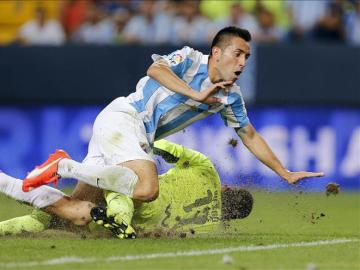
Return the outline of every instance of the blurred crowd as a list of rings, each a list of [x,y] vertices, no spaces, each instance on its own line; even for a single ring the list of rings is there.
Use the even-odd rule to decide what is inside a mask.
[[[360,45],[360,0],[242,0],[235,1],[227,0],[143,0],[0,0],[0,44],[61,45],[66,43],[81,44],[141,44],[145,45],[164,44],[181,45],[185,44],[198,45],[208,45],[216,32],[224,26],[233,25],[248,29],[251,33],[255,42],[262,43],[291,42],[334,42]]]

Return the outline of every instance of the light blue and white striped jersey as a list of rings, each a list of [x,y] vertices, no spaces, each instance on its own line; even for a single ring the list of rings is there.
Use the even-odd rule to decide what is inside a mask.
[[[149,143],[168,136],[209,115],[220,112],[226,126],[235,127],[245,127],[249,122],[245,106],[239,86],[234,84],[228,93],[224,95],[223,91],[219,91],[215,96],[221,99],[221,103],[212,105],[200,103],[172,91],[166,88],[150,77],[144,76],[138,83],[136,87],[136,92],[129,95],[126,99],[137,111],[140,115],[144,123]],[[213,85],[209,79],[207,66],[208,62],[208,55],[204,55],[200,52],[189,47],[185,47],[180,50],[174,52],[166,56],[152,55],[153,60],[163,59],[168,63],[174,73],[187,83],[196,91],[202,91],[208,89]]]

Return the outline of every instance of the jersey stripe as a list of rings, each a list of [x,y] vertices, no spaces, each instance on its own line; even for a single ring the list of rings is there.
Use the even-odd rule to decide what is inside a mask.
[[[145,107],[147,103],[151,97],[161,85],[156,81],[150,78],[149,78],[145,84],[145,85],[142,92],[143,94],[143,98],[139,100],[132,103],[132,104],[136,109],[139,113],[145,110]]]
[[[190,58],[186,58],[184,61],[176,65],[171,67],[172,71],[176,74],[182,79],[186,72],[190,67],[193,63],[193,62]]]
[[[178,131],[196,121],[206,117],[207,115],[211,114],[210,112],[206,111],[201,112],[201,113],[193,111],[187,111],[182,114],[168,123],[168,124],[161,126],[156,130],[155,137],[154,139],[156,140],[164,137],[164,135],[168,135]]]
[[[203,64],[201,64],[199,68],[197,73],[195,75],[193,79],[189,84],[191,88],[195,90],[200,92],[202,83],[208,78],[207,67],[207,65]]]
[[[233,118],[233,122],[236,122],[240,124],[240,127],[247,125],[249,121],[247,116],[246,111],[243,104],[241,96],[237,93],[233,92],[228,95],[228,102],[235,118],[234,120]]]
[[[221,104],[214,105],[210,106],[190,99],[183,95],[174,92],[162,86],[152,78],[145,77],[138,83],[136,92],[129,95],[127,99],[132,106],[136,109],[144,124],[149,142],[150,144],[156,139],[169,135],[180,130],[193,122],[203,118],[210,114],[216,113],[220,111],[225,124],[234,127],[241,127],[246,125],[249,121],[247,117],[246,111],[239,86],[234,85],[228,96],[221,92],[216,94],[221,100]],[[162,59],[166,61],[176,75],[189,84],[192,89],[199,92],[213,86],[208,76],[208,57],[199,52],[188,47],[181,49],[167,56],[162,56],[156,55],[155,60]]]
[[[169,111],[173,108],[177,106],[179,103],[179,101],[173,98],[171,97],[173,96],[169,96],[163,100],[155,106],[152,116],[150,121],[144,123],[146,130],[147,133],[151,133],[154,132],[157,127],[159,119]]]

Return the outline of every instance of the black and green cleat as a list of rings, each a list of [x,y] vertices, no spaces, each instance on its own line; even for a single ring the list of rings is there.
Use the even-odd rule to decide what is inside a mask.
[[[136,237],[136,233],[132,226],[127,224],[120,216],[120,215],[111,216],[107,216],[106,209],[107,208],[99,207],[93,207],[90,212],[90,214],[94,222],[108,229],[117,237],[121,239],[135,239]]]

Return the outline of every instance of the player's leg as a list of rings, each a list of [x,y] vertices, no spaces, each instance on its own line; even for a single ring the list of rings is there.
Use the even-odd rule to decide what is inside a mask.
[[[22,192],[22,185],[23,181],[10,176],[4,173],[0,172],[0,192],[18,201],[27,203],[38,208],[43,208],[52,204],[58,201],[67,195],[62,192],[54,188],[47,186],[42,186],[29,192]]]
[[[103,191],[102,189],[95,187],[85,183],[85,182],[78,181],[78,182],[75,187],[70,196],[72,198],[84,201],[88,201],[97,204],[105,202],[104,200]]]
[[[0,223],[0,234],[17,234],[23,232],[39,232],[45,230],[48,226],[51,216],[46,214],[45,212],[57,215],[59,217],[70,221],[76,225],[85,225],[91,221],[90,210],[96,205],[90,201],[98,203],[103,197],[100,189],[90,186],[80,181],[72,193],[72,198],[66,196],[61,192],[51,187],[43,186],[26,193],[21,191],[21,180],[2,174],[0,178],[0,185],[4,193],[18,200],[40,207],[44,212],[39,210],[34,212],[30,215],[19,217],[6,221]],[[135,232],[131,226],[131,220],[134,209],[133,203],[131,199],[124,195],[112,192],[107,192],[105,197],[108,208],[107,214],[108,220],[113,220],[111,224],[114,234],[120,238],[131,238],[135,237]],[[54,192],[61,195],[56,197],[56,200],[52,199]],[[48,203],[42,202],[40,198],[46,198]],[[17,192],[12,192],[13,189]],[[46,223],[44,221],[46,216]]]
[[[50,214],[56,215],[61,218],[71,221],[73,224],[82,226],[87,224],[92,220],[90,214],[91,209],[95,207],[97,203],[104,202],[104,198],[103,191],[99,189],[88,185],[82,182],[78,182],[70,197],[65,196],[56,202],[41,209],[34,209],[30,215],[27,215],[0,222],[0,235],[14,235],[26,232],[35,233],[43,231],[48,228],[52,217]],[[116,205],[120,203],[121,197],[125,195],[118,196],[114,193],[108,197],[107,197],[112,209],[109,214],[113,216],[120,212],[123,214],[126,211],[130,212],[133,211],[133,207],[128,210],[122,208],[121,211]],[[43,187],[35,190],[41,190],[46,191]],[[131,205],[132,203],[131,198],[127,205]],[[50,187],[45,187],[45,189],[54,189]],[[27,195],[34,193],[30,191]],[[45,193],[44,196],[48,196]]]
[[[98,204],[104,202],[103,190],[100,189],[79,181],[72,192],[70,197],[65,197],[53,204],[45,208],[44,211],[54,214],[61,218],[71,221],[74,225],[86,225],[92,220],[90,214],[90,210]]]
[[[65,159],[60,161],[57,173],[61,178],[75,178],[94,187],[97,187],[101,189],[106,189],[132,196],[134,190],[138,179],[138,175],[132,170],[124,166],[118,165],[91,165],[87,163],[80,163],[69,159]]]
[[[91,213],[94,221],[108,229],[116,236],[119,238],[132,238],[136,237],[135,231],[131,226],[131,221],[134,210],[133,202],[131,198],[120,193],[109,191],[104,191],[98,188],[89,185],[83,182],[79,181],[71,196],[71,198],[89,201],[98,204],[105,201],[107,208],[96,207],[92,209]],[[92,149],[91,153],[94,155],[89,154],[84,163],[88,165],[96,165],[100,166],[105,161]]]
[[[139,201],[148,202],[155,200],[159,194],[159,184],[158,177],[157,168],[154,162],[147,160],[134,160],[121,163],[122,166],[130,169],[136,174],[138,178],[136,184],[133,189],[132,198]]]
[[[54,214],[62,218],[70,221],[77,225],[84,225],[91,221],[90,213],[90,209],[96,205],[91,202],[81,200],[77,198],[71,198],[59,190],[48,186],[44,186],[34,189],[29,192],[23,192],[21,188],[22,186],[22,180],[14,178],[4,173],[0,172],[0,192],[18,201],[27,203],[46,212]],[[95,200],[102,195],[101,191],[82,184],[74,193],[79,197],[85,193],[91,191],[91,196],[87,196],[87,198]],[[82,192],[78,191],[82,188]]]
[[[108,186],[103,189],[118,192],[140,201],[153,201],[158,195],[159,188],[158,185],[158,177],[156,165],[154,160],[150,154],[151,149],[146,134],[145,126],[136,111],[129,104],[122,104],[124,110],[120,111],[105,111],[98,118],[94,125],[94,131],[92,141],[89,146],[94,154],[99,154],[103,157],[105,165],[116,165],[123,170],[123,174],[117,173],[117,177],[104,179],[102,180]],[[120,186],[124,189],[129,189],[125,192],[114,189],[113,185]]]
[[[129,197],[122,194],[110,191],[104,191],[98,188],[89,185],[84,182],[79,181],[76,186],[71,195],[71,198],[89,201],[97,204],[102,203],[106,204],[107,208],[98,207],[94,207],[91,212],[93,220],[98,224],[102,225],[113,233],[117,238],[136,238],[135,230],[131,226],[131,221],[134,210],[133,201]],[[91,165],[104,166],[104,160],[101,155],[97,152],[95,147],[89,147],[90,150],[88,155],[83,164]]]
[[[120,209],[126,209],[129,205],[130,198],[146,201],[154,200],[158,195],[159,190],[156,166],[154,161],[148,154],[149,145],[146,136],[145,128],[141,120],[133,110],[129,109],[128,111],[117,111],[115,112],[104,110],[97,118],[94,124],[93,135],[89,144],[89,149],[88,154],[83,163],[79,163],[66,158],[62,159],[58,164],[58,171],[49,174],[58,174],[62,177],[76,178],[83,181],[87,184],[105,189],[119,192],[127,196],[117,200],[118,206],[107,218],[111,220],[112,217],[116,217],[118,226],[113,226],[115,230],[115,234],[118,235],[132,238],[135,234],[127,229],[131,229],[129,217]],[[85,198],[79,188],[75,192],[81,199]]]
[[[69,220],[78,225],[83,225],[92,220],[89,214],[91,208],[96,205],[92,203],[69,198],[63,192],[48,186],[43,186],[28,192],[24,192],[21,190],[22,184],[22,180],[14,178],[4,173],[0,173],[0,192],[18,201],[27,203],[38,208],[31,213],[33,214],[11,219],[6,221],[0,222],[0,235],[9,234],[16,234],[24,231],[29,232],[38,232],[44,230],[48,227],[51,217],[50,215],[45,213],[46,212],[55,214],[62,218]]]
[[[37,184],[41,182],[45,183],[49,183],[49,175],[58,175],[64,178],[75,178],[88,184],[103,189],[110,190],[121,193],[138,200],[145,201],[150,201],[156,198],[158,194],[158,183],[156,166],[152,158],[144,149],[149,149],[149,145],[147,141],[145,128],[142,122],[133,110],[116,112],[105,110],[97,117],[94,126],[93,135],[89,144],[89,152],[83,163],[77,162],[68,158],[64,158],[57,161],[59,166],[51,166],[57,170],[49,174],[46,167],[44,171],[36,174],[31,173],[31,178],[25,179],[24,184],[30,186],[32,182]],[[86,160],[100,158],[103,163],[90,163]]]
[[[49,227],[52,216],[38,209],[34,209],[31,214],[14,218],[0,222],[0,236],[9,235],[15,235],[20,234],[25,232],[32,233],[37,233],[41,232],[45,230]]]
[[[102,225],[106,228],[110,230],[115,236],[122,239],[127,238],[136,238],[136,233],[131,224],[132,217],[134,212],[134,205],[132,199],[125,195],[118,193],[110,191],[105,191],[104,196],[107,204],[107,208],[96,207],[91,210],[91,215],[94,221],[98,224]]]
[[[60,160],[58,173],[63,177],[69,177],[76,178],[90,185],[98,187],[102,189],[121,193],[137,200],[144,201],[150,201],[155,199],[158,195],[158,178],[156,165],[153,159],[148,153],[150,148],[146,136],[145,128],[142,122],[134,112],[129,109],[126,113],[122,112],[104,111],[98,116],[94,124],[93,135],[89,144],[89,149],[88,154],[82,164],[68,159]]]
[[[121,219],[125,221],[128,224],[130,224],[134,213],[134,204],[132,200],[128,197],[122,194],[110,191],[104,191],[104,197],[106,201],[107,209],[107,216],[114,216],[116,222],[116,216],[120,214],[121,215]]]
[[[158,195],[158,180],[157,169],[155,163],[151,161],[138,159],[138,160],[127,161],[117,165],[103,166],[86,164],[67,159],[63,159],[59,164],[58,174],[64,178],[75,178],[89,185],[103,189],[121,193],[140,201],[153,201]]]
[[[93,202],[83,201],[69,197],[64,197],[51,205],[50,205],[43,209],[45,212],[54,214],[63,219],[70,220],[73,224],[81,226],[87,225],[91,221],[90,210],[96,206]]]
[[[101,202],[105,202],[108,208],[96,207],[92,208],[91,213],[93,220],[98,224],[102,225],[113,233],[117,238],[136,238],[135,230],[131,226],[131,221],[134,209],[132,199],[122,194],[110,191],[104,191],[100,189],[83,182],[79,181],[71,195],[71,198],[89,201],[98,204]],[[82,164],[96,166],[104,167],[105,161],[102,154],[98,152],[98,149],[96,145],[90,143],[89,152],[86,158]]]
[[[61,218],[71,221],[74,225],[83,226],[88,224],[92,219],[90,215],[90,211],[95,205],[94,203],[73,199],[69,197],[64,197],[56,202],[48,206],[41,209],[34,209],[30,215],[27,215],[0,222],[0,235],[14,235],[19,234],[24,232],[28,232],[35,233],[43,231],[48,228],[52,217],[49,213],[56,215]]]
[[[134,171],[120,165],[94,165],[87,162],[83,163],[80,163],[69,158],[65,151],[61,151],[57,150],[54,154],[50,155],[49,159],[41,165],[36,167],[27,177],[24,181],[22,187],[23,191],[28,192],[34,188],[51,182],[56,181],[60,178],[75,178],[90,185],[104,189],[109,189],[131,196],[137,182],[138,177]],[[65,153],[67,156],[60,156],[59,153]]]

